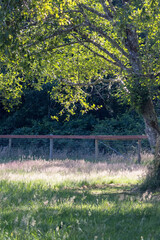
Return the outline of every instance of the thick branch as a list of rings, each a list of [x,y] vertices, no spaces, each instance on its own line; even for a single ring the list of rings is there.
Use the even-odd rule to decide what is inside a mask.
[[[93,44],[95,46],[100,50],[104,52],[105,53],[115,61],[116,65],[124,70],[128,70],[126,71],[130,72],[130,70],[124,66],[124,65],[115,55],[111,53],[103,47],[98,43],[90,39],[88,36],[77,31],[81,36],[83,38],[88,42]]]
[[[87,10],[99,16],[100,17],[104,18],[108,20],[110,20],[110,18],[105,14],[101,13],[93,8],[89,7],[88,6],[84,4],[80,4],[81,6],[82,7]]]
[[[109,5],[113,13],[116,14],[116,10],[111,1],[112,0],[108,0]]]
[[[102,6],[104,11],[109,19],[110,20],[114,19],[113,18],[113,16],[109,9],[104,0],[99,0]]]
[[[73,86],[88,87],[86,86],[90,87],[93,86],[97,86],[97,84],[105,84],[105,85],[114,81],[116,81],[116,79],[111,78],[104,80],[104,78],[99,78],[95,80],[96,81],[86,83],[82,82],[84,83],[76,82],[72,82],[65,79],[61,79],[61,83],[62,82],[68,85]]]
[[[107,35],[107,33],[103,31],[101,27],[97,27],[89,22],[88,23],[88,24],[92,29],[93,30],[98,33],[109,41],[112,45],[114,47],[122,53],[125,57],[129,58],[129,57],[128,53],[123,50],[117,42]]]
[[[76,29],[77,28],[83,25],[81,24],[77,25],[71,25],[73,26],[69,25],[65,27],[67,28],[63,27],[60,29],[59,29],[52,34],[49,35],[43,38],[42,39],[42,40],[39,40],[34,42],[27,45],[26,47],[31,47],[31,46],[39,44],[40,41],[42,42],[48,39],[61,35],[64,33],[69,33]]]
[[[74,42],[70,42],[70,43],[63,44],[56,46],[50,47],[41,51],[42,52],[37,52],[39,53],[43,53],[49,51],[51,51],[55,49],[61,48],[72,45],[77,44],[80,42],[78,41],[76,42],[75,40]],[[32,54],[30,55],[32,55],[36,54],[34,53]],[[56,53],[56,52],[55,51],[55,53]]]
[[[78,44],[80,42],[76,41],[78,42],[74,41],[76,42],[72,42],[60,45],[56,46],[55,46],[51,48],[46,49],[46,51],[50,51],[54,49],[60,48],[64,48],[63,47],[75,44]]]
[[[114,62],[110,60],[103,55],[98,53],[85,44],[84,43],[84,42],[80,40],[77,36],[73,35],[78,41],[78,42],[86,48],[97,56],[102,58],[108,62],[112,64],[117,66],[116,62]]]
[[[127,24],[126,27],[126,36],[125,43],[127,50],[128,48],[130,62],[132,66],[133,70],[137,75],[141,74],[142,70],[141,62],[139,58],[139,47],[138,38],[137,34],[136,29],[133,25],[129,24]]]
[[[96,85],[102,81],[102,80],[103,79],[99,78],[93,82],[84,83],[76,82],[72,82],[65,79],[61,79],[61,83],[62,82],[70,86],[77,86],[81,87],[92,86]]]
[[[87,25],[93,30],[98,33],[110,42],[114,48],[118,49],[125,57],[129,58],[129,56],[127,52],[125,52],[123,48],[114,40],[109,36],[107,34],[101,27],[98,27],[92,24],[88,18],[88,17],[84,11],[83,7],[84,9],[84,7],[87,8],[85,7],[90,8],[82,4],[80,5],[79,6],[79,7],[85,19],[85,21],[86,25]]]

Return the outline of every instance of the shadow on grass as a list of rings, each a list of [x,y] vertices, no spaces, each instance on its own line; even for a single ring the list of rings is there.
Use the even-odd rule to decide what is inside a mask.
[[[132,201],[135,194],[130,194],[129,187],[121,185],[109,184],[99,185],[95,185],[95,184],[87,186],[87,182],[82,181],[79,186],[72,187],[68,187],[61,185],[57,187],[53,187],[48,185],[44,185],[40,183],[30,182],[26,183],[22,182],[11,182],[3,179],[0,183],[0,191],[2,196],[5,201],[2,201],[2,206],[6,207],[7,206],[12,207],[12,205],[15,207],[27,204],[38,201],[39,202],[47,201],[49,202],[56,198],[57,201],[61,200],[62,202],[74,198],[74,202],[77,204],[81,204],[85,201],[85,204],[93,204],[98,201],[100,203],[105,200],[112,201],[119,201],[119,198],[126,199],[132,197]],[[123,198],[119,197],[123,195]],[[136,198],[137,200],[137,193]]]
[[[152,203],[151,199],[142,199],[142,196],[133,195],[126,192],[124,186],[117,186],[113,185],[87,187],[85,185],[80,187],[70,188],[69,189],[60,187],[55,189],[50,186],[45,186],[41,184],[15,182],[0,181],[0,202],[1,206],[0,219],[1,239],[41,239],[45,240],[54,239],[60,240],[63,239],[78,240],[93,239],[116,240],[139,240],[143,239],[152,240],[156,240],[160,239],[160,231],[159,227],[160,223],[160,205],[156,202]],[[8,238],[4,238],[4,233],[7,233]]]

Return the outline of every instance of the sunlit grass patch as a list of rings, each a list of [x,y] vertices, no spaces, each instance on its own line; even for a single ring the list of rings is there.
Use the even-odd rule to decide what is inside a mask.
[[[35,161],[15,162],[4,164],[0,164],[1,179],[5,179],[13,181],[41,181],[55,185],[71,186],[74,187],[84,185],[89,186],[99,184],[134,184],[138,183],[142,177],[145,173],[145,167],[136,165],[116,164],[99,163],[95,163],[85,162],[84,160],[78,161],[73,161],[69,160],[63,161],[46,161],[41,160]]]
[[[15,162],[8,164],[0,165],[1,178],[0,185],[0,202],[1,206],[0,219],[0,239],[23,240],[48,240],[52,239],[57,240],[65,239],[72,240],[83,240],[87,239],[94,240],[129,240],[156,240],[160,239],[160,206],[158,196],[148,192],[142,194],[130,191],[133,186],[132,185],[141,181],[141,176],[145,174],[145,168],[137,165],[132,165],[128,166],[121,164],[107,164],[101,163],[93,164],[82,161],[67,161],[56,161],[52,162],[42,161]]]

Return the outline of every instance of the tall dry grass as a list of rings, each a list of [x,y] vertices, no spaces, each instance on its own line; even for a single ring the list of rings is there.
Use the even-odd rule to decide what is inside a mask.
[[[95,163],[87,162],[83,160],[75,160],[77,161],[67,159],[63,161],[61,160],[55,160],[51,161],[41,160],[16,161],[6,163],[0,163],[0,173],[1,171],[0,179],[5,179],[13,181],[13,180],[18,181],[44,181],[48,183],[53,183],[55,184],[65,182],[72,182],[76,183],[84,181],[84,182],[88,182],[92,183],[97,181],[101,184],[114,183],[131,183],[129,182],[135,183],[146,174],[146,167],[142,165],[121,163],[111,163],[101,162]]]

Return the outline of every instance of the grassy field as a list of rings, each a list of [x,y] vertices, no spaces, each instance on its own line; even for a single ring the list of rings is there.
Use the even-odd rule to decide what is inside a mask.
[[[146,167],[137,165],[116,164],[98,163],[91,163],[83,161],[73,161],[69,160],[61,161],[46,161],[39,160],[33,161],[16,162],[0,164],[0,240],[61,240],[65,239],[72,240],[152,240],[160,240],[160,194],[148,192],[142,193],[136,190],[136,185],[141,183],[146,171]]]

